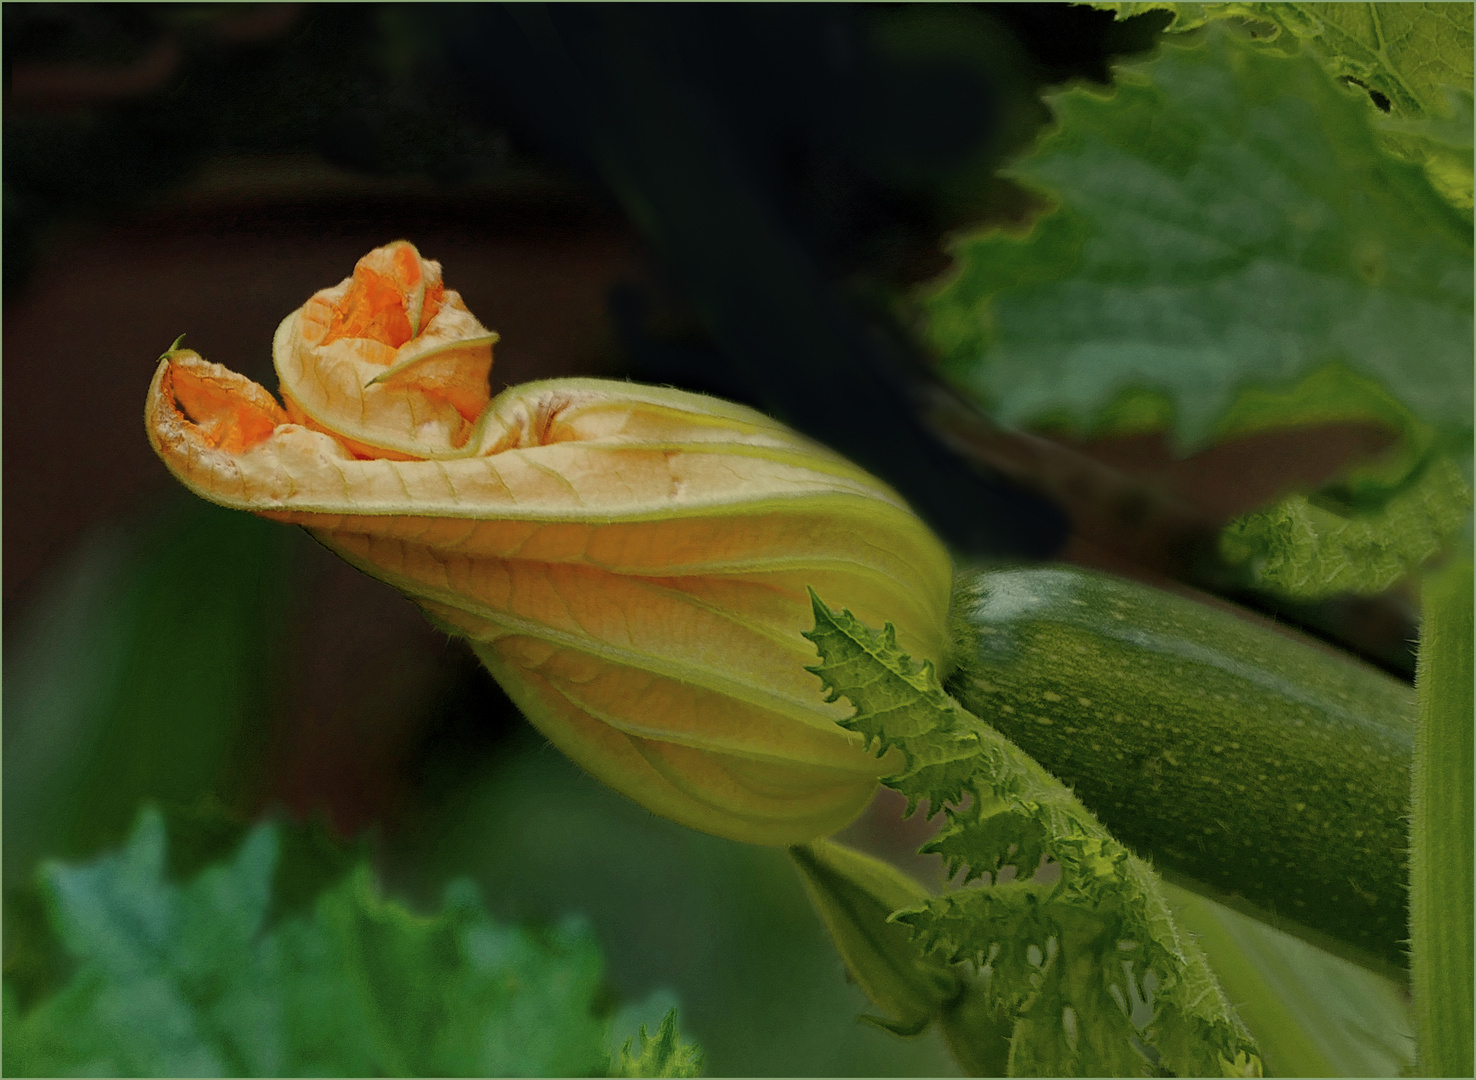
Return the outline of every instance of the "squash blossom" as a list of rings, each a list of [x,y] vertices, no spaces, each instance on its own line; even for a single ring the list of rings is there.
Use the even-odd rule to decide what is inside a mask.
[[[702,395],[617,381],[564,378],[512,387],[492,398],[488,382],[495,339],[411,244],[397,241],[360,259],[350,279],[318,293],[281,323],[272,348],[282,398],[185,348],[163,355],[149,391],[145,421],[152,446],[179,480],[204,499],[304,527],[347,561],[409,595],[438,627],[463,637],[529,720],[582,768],[654,812],[716,835],[763,844],[793,844],[829,834],[853,818],[900,759],[877,760],[835,722],[851,710],[823,699],[813,675],[808,586],[872,624],[895,623],[901,648],[938,664],[944,657],[952,567],[943,546],[890,488],[844,459],[756,411]]]

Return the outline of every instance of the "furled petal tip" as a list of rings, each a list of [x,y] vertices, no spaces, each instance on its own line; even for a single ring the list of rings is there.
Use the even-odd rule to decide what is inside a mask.
[[[906,651],[938,662],[944,654],[951,568],[944,548],[893,491],[854,465],[757,412],[701,395],[606,380],[566,379],[514,386],[491,400],[487,383],[494,338],[441,283],[440,268],[402,241],[365,256],[350,279],[317,295],[280,325],[273,349],[284,405],[252,382],[185,350],[165,354],[150,390],[146,419],[152,444],[178,478],[205,498],[305,526],[348,561],[408,594],[437,625],[464,637],[519,707],[554,743],[592,774],[659,814],[716,834],[758,843],[789,844],[824,836],[851,820],[898,761],[874,759],[835,723],[848,710],[823,700],[808,643],[810,585],[871,623],[892,622]]]

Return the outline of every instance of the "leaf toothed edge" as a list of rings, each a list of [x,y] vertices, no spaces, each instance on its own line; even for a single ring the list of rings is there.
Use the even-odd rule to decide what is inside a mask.
[[[664,1017],[654,1038],[648,1036],[646,1026],[642,1024],[637,1035],[626,1040],[609,1074],[613,1077],[630,1078],[653,1077],[695,1077],[700,1075],[703,1060],[700,1048],[694,1044],[680,1042],[677,1027],[677,1010],[673,1007]],[[639,1046],[633,1054],[632,1049],[638,1039]]]
[[[1181,1075],[1259,1075],[1262,1067],[1252,1039],[1220,989],[1202,953],[1176,926],[1156,874],[1110,835],[1070,791],[1027,755],[944,692],[930,663],[918,664],[898,648],[892,624],[872,631],[847,610],[836,614],[810,589],[816,627],[804,635],[816,646],[822,662],[807,669],[820,678],[832,701],[845,697],[857,711],[840,725],[861,735],[878,754],[900,750],[907,768],[881,782],[907,796],[909,814],[925,800],[931,815],[944,811],[948,822],[926,849],[942,854],[950,871],[965,870],[965,882],[988,875],[990,886],[954,891],[894,915],[926,949],[954,963],[969,962],[985,977],[992,1010],[1006,1009],[1016,1020],[1011,1073],[1121,1074],[1161,1065]],[[1054,886],[1029,881],[1043,853],[1061,867]],[[1000,884],[998,874],[1006,866],[1015,866],[1017,879]]]

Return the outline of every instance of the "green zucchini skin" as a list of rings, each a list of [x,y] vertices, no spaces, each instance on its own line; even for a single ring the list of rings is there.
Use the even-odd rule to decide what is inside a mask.
[[[1357,958],[1405,968],[1408,919],[1407,818],[1415,708],[1413,688],[1373,669],[1206,605],[1127,580],[1075,568],[1055,567],[960,573],[954,600],[955,667],[947,687],[966,708],[993,725],[1069,786],[1115,835],[1170,876]]]

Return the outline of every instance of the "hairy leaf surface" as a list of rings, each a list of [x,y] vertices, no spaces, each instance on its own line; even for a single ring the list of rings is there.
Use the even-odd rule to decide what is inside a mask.
[[[641,1026],[637,1035],[627,1039],[622,1048],[619,1061],[612,1064],[610,1075],[629,1078],[648,1077],[695,1077],[701,1074],[702,1053],[695,1045],[681,1042],[677,1031],[676,1010],[672,1008],[664,1017],[655,1036],[648,1036],[645,1025]]]
[[[1221,550],[1230,562],[1245,564],[1254,583],[1298,598],[1318,598],[1344,592],[1374,593],[1386,589],[1433,556],[1466,521],[1472,504],[1471,491],[1456,464],[1442,456],[1422,468],[1409,485],[1376,510],[1357,516],[1318,504],[1304,496],[1295,496],[1236,520],[1221,535]]]
[[[990,886],[957,890],[895,915],[927,950],[953,962],[971,961],[986,977],[989,1004],[1015,1018],[1010,1071],[1017,1075],[1132,1075],[1162,1065],[1181,1075],[1258,1074],[1260,1066],[1253,1043],[1221,992],[1197,946],[1177,929],[1154,871],[1117,842],[1066,788],[995,730],[966,711],[943,691],[930,664],[918,665],[898,649],[891,628],[871,631],[847,612],[836,614],[812,593],[816,626],[808,635],[823,661],[812,669],[834,697],[846,696],[857,712],[842,725],[863,735],[878,751],[901,750],[907,768],[882,782],[948,818],[932,847],[970,879],[989,874]],[[1054,885],[1030,881],[1042,853],[1060,868]],[[1013,865],[1017,879],[1000,883],[997,873]]]

